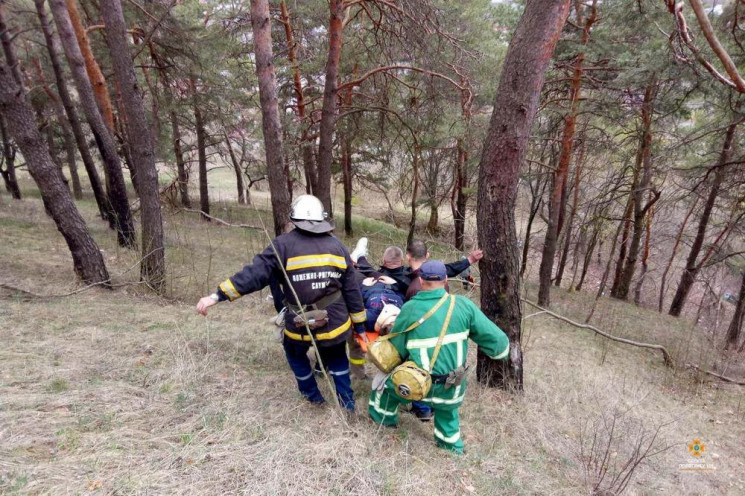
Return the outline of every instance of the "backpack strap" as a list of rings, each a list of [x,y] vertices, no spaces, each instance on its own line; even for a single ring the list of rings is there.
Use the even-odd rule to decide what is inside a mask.
[[[395,336],[408,332],[415,329],[436,313],[439,308],[443,305],[450,295],[446,293],[427,313],[404,330],[396,333],[390,333],[378,339],[384,340],[388,340]],[[449,321],[449,317],[446,322]]]
[[[434,368],[435,363],[437,359],[445,336],[447,332],[454,308],[456,299],[455,295],[450,295],[450,303],[446,317],[433,354],[428,372],[431,373]]]

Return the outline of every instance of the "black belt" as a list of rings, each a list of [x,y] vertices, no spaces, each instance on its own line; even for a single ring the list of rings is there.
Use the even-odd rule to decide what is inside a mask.
[[[442,375],[430,374],[431,379],[433,384],[445,384],[447,379],[449,375],[448,374]]]

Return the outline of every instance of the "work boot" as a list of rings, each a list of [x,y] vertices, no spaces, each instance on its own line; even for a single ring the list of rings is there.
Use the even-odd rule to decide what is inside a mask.
[[[368,238],[362,236],[358,241],[354,250],[350,253],[350,257],[352,261],[356,264],[359,258],[367,256]]]

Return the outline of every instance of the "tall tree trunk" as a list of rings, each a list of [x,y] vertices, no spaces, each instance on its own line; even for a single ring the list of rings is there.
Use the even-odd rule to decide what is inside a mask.
[[[538,304],[545,307],[550,306],[550,288],[557,242],[563,221],[566,199],[565,194],[569,168],[572,156],[577,115],[579,107],[582,78],[584,68],[585,48],[589,40],[591,28],[596,19],[596,0],[593,0],[590,16],[584,21],[582,13],[583,8],[579,7],[576,12],[577,16],[577,23],[584,26],[581,42],[581,48],[575,60],[570,93],[570,109],[564,118],[564,128],[562,136],[560,157],[557,169],[554,174],[549,206],[549,216],[539,272],[539,283]]]
[[[648,263],[650,251],[651,233],[652,233],[651,226],[654,213],[654,206],[649,207],[649,211],[646,217],[645,238],[644,249],[642,255],[642,267],[639,279],[634,289],[634,302],[638,307],[641,303],[641,298],[642,288],[649,268]],[[650,201],[652,195],[650,192]]]
[[[15,80],[9,67],[5,64],[0,64],[0,112],[7,120],[8,130],[18,144],[26,162],[30,173],[38,186],[45,206],[70,249],[76,274],[86,283],[104,283],[110,279],[101,252],[89,232],[75,205],[70,193],[63,183],[59,171],[53,163],[36,126],[33,111],[24,91]]]
[[[714,168],[714,177],[709,194],[700,218],[696,236],[692,245],[687,259],[685,268],[669,310],[669,314],[673,316],[680,316],[696,277],[700,269],[697,260],[704,243],[707,227],[725,174],[726,164],[730,161],[736,129],[740,121],[735,121],[728,127],[723,144],[718,163]]]
[[[86,29],[83,23],[75,0],[65,0],[66,6],[71,24],[74,30],[76,39],[85,63],[86,72],[90,80],[98,107],[103,118],[110,132],[115,132],[114,117],[110,94],[102,71],[91,48]]]
[[[430,198],[429,202],[430,214],[427,226],[427,232],[431,235],[437,235],[439,231],[439,214],[437,202],[435,198]]]
[[[458,138],[457,143],[457,150],[456,169],[454,172],[454,180],[453,192],[451,200],[454,223],[454,245],[457,250],[464,251],[465,226],[465,222],[468,197],[465,192],[466,187],[465,182],[465,170],[468,159],[468,151],[464,148],[463,138]]]
[[[410,207],[411,211],[409,225],[409,230],[407,238],[407,246],[413,242],[416,229],[416,218],[419,183],[419,147],[418,143],[415,143],[413,148],[412,167],[413,184],[412,187],[412,195]]]
[[[641,112],[642,130],[637,158],[637,176],[641,175],[641,179],[631,192],[633,199],[633,234],[626,258],[618,281],[611,296],[618,299],[627,300],[635,271],[637,258],[641,247],[641,241],[645,228],[645,219],[648,211],[657,198],[655,194],[648,204],[644,205],[644,197],[646,192],[650,190],[652,173],[651,150],[653,133],[651,128],[657,80],[653,79],[646,88]]]
[[[591,262],[593,253],[598,240],[599,233],[600,229],[596,222],[594,229],[584,255],[582,269],[579,281],[575,287],[576,291],[581,291],[589,266]]]
[[[161,293],[165,286],[165,259],[162,216],[159,196],[158,179],[152,137],[145,112],[144,104],[137,80],[127,39],[126,27],[120,0],[100,0],[101,12],[106,24],[106,31],[115,75],[119,82],[124,113],[128,126],[128,134],[131,144],[132,164],[136,171],[141,207],[142,244],[141,277],[151,287]]]
[[[565,269],[569,254],[569,250],[572,239],[572,233],[574,222],[578,211],[580,183],[585,154],[584,129],[582,135],[582,142],[579,154],[576,163],[574,175],[573,196],[572,206],[565,232],[565,238],[562,252],[560,258],[556,277],[554,283],[556,287],[560,287],[561,285]]]
[[[238,204],[246,204],[245,188],[241,166],[236,156],[229,138],[227,132],[224,131],[225,142],[229,152],[229,154],[234,171],[236,175],[236,182],[238,198]]]
[[[331,173],[333,158],[333,139],[337,116],[337,95],[339,66],[342,47],[343,11],[344,11],[343,0],[329,0],[330,15],[329,26],[329,46],[325,72],[325,82],[320,125],[319,148],[317,170],[317,189],[313,192],[322,202],[329,215],[333,217],[331,191]]]
[[[62,45],[66,55],[73,76],[80,102],[103,159],[110,210],[113,214],[113,220],[120,245],[130,247],[134,247],[136,243],[134,226],[131,216],[121,165],[114,140],[110,130],[106,125],[95,100],[92,86],[85,69],[85,63],[73,30],[64,0],[49,0]]]
[[[301,130],[300,144],[304,170],[306,193],[311,194],[317,187],[317,175],[315,163],[315,159],[310,138],[309,139],[308,127],[305,123],[306,109],[300,73],[299,65],[296,58],[294,37],[290,19],[285,2],[281,0],[280,4],[281,16],[284,26],[288,49],[288,60],[293,68],[293,87],[296,97],[296,109]]]
[[[251,0],[251,19],[254,37],[257,76],[259,83],[259,92],[262,114],[262,126],[265,148],[267,167],[267,172],[273,213],[275,234],[279,235],[283,232],[290,213],[291,194],[287,187],[287,178],[285,173],[281,126],[277,96],[277,85],[274,67],[272,47],[271,28],[268,0]],[[324,203],[330,216],[331,211],[328,205]],[[334,93],[333,106],[337,100]],[[330,202],[330,196],[326,199]]]
[[[0,112],[0,137],[2,140],[3,151],[2,149],[3,156],[0,164],[5,166],[0,168],[0,173],[2,174],[6,189],[10,193],[12,198],[19,200],[23,198],[17,181],[15,169],[15,158],[16,152],[14,147],[11,143],[9,134],[8,134],[4,116]]]
[[[350,138],[346,132],[340,132],[340,145],[342,153],[341,160],[341,164],[343,180],[344,198],[344,214],[345,212],[344,225],[345,235],[349,237],[353,237],[352,218],[352,199],[353,195],[351,163],[351,145]]]
[[[742,280],[737,305],[728,329],[725,340],[725,349],[734,348],[737,344],[745,319],[745,270],[742,271]]]
[[[103,218],[111,220],[110,224],[113,228],[114,223],[109,210],[109,200],[101,184],[100,178],[86,141],[85,134],[64,77],[62,65],[54,45],[51,27],[48,21],[44,5],[45,0],[35,0],[35,4],[42,31],[45,39],[45,43],[55,77],[56,86],[68,121],[87,174],[100,213]]]
[[[486,254],[479,264],[482,276],[481,307],[485,314],[497,323],[510,339],[510,357],[508,361],[493,361],[479,350],[477,368],[478,381],[490,386],[511,387],[521,390],[523,386],[522,357],[520,342],[522,317],[519,289],[519,266],[514,214],[520,168],[525,158],[529,137],[549,62],[569,12],[570,0],[528,0],[508,49],[502,69],[489,128],[479,168],[478,207],[477,221],[479,242]]]
[[[65,186],[69,189],[69,182],[64,175],[61,161],[59,160],[56,143],[54,135],[54,129],[51,122],[45,115],[42,107],[38,106],[34,109],[37,117],[37,124],[40,132],[43,132],[43,138],[45,139],[49,154],[53,162],[60,172],[60,176]]]
[[[697,204],[698,198],[696,195],[678,231],[675,242],[668,261],[661,277],[658,304],[658,312],[662,312],[666,287],[667,277],[676,256],[678,248],[681,242],[687,223],[693,212]]]
[[[196,85],[194,89],[193,109],[195,120],[195,127],[197,143],[198,163],[199,196],[200,200],[200,210],[205,214],[210,215],[210,207],[207,170],[206,149],[206,134],[202,114],[199,106],[200,102],[197,93]],[[203,216],[204,220],[209,221],[209,217]]]
[[[181,201],[182,205],[186,208],[191,208],[191,201],[189,197],[188,186],[189,178],[184,159],[183,151],[181,145],[181,136],[177,113],[171,109],[170,115],[174,153],[177,167],[177,176]]]
[[[38,58],[34,57],[33,61],[41,87],[49,99],[61,130],[65,152],[72,182],[72,189],[74,198],[78,200],[82,198],[82,189],[77,169],[75,150],[76,145],[64,110],[57,95],[48,85],[42,68]]]
[[[544,181],[539,177],[536,185],[536,189],[534,192],[531,185],[531,201],[522,252],[520,272],[520,278],[524,278],[527,268],[531,238],[532,226],[537,215],[541,208],[543,201],[543,196],[546,185],[546,181]]]
[[[639,174],[639,169],[635,168],[633,174],[632,181],[623,216],[619,224],[623,226],[619,251],[614,271],[614,275],[613,282],[611,286],[611,296],[615,295],[618,287],[626,258],[628,249],[629,238],[631,230],[634,201],[633,192],[638,188]]]

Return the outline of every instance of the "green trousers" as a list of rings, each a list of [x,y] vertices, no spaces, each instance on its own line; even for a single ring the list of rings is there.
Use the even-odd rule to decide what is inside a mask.
[[[434,413],[434,437],[438,446],[458,453],[463,453],[463,446],[459,425],[459,406],[441,405],[434,403],[428,403],[432,406]],[[396,426],[398,422],[400,405],[412,403],[399,397],[392,388],[392,382],[388,380],[385,387],[382,391],[373,390],[370,397],[368,410],[371,418],[374,422],[388,426]]]

